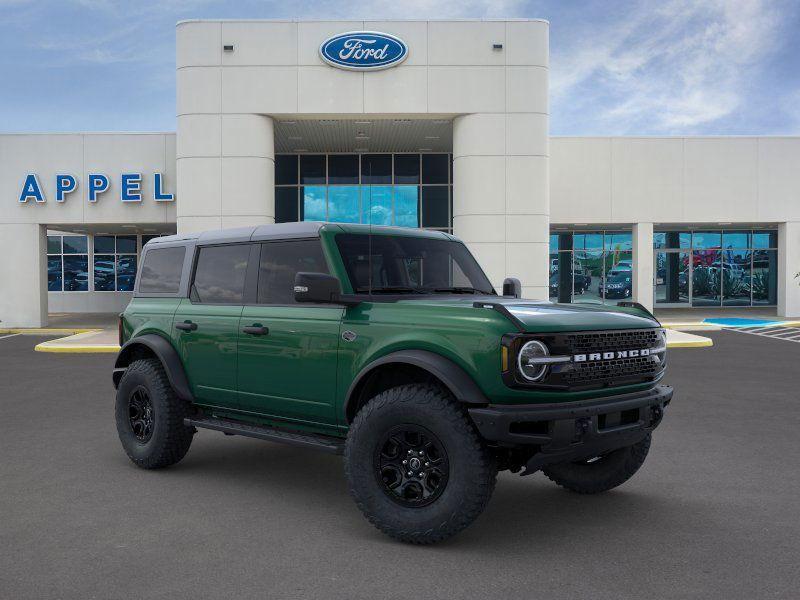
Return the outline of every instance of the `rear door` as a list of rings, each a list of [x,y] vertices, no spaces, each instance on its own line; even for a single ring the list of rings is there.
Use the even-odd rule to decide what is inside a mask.
[[[257,288],[257,303],[244,306],[239,325],[238,372],[240,406],[244,410],[281,419],[335,425],[336,376],[340,325],[344,309],[336,305],[297,304],[294,299],[294,281],[297,271],[329,273],[319,239],[267,241],[261,244]]]
[[[176,345],[178,349],[193,393],[198,404],[228,408],[237,408],[237,343],[239,331],[239,321],[242,313],[247,267],[251,249],[257,250],[258,246],[254,244],[228,244],[198,247],[191,281],[189,298],[184,298],[176,311],[174,322]]]

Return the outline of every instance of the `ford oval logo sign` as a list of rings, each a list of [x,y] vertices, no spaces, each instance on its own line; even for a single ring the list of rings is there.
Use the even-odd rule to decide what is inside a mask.
[[[402,40],[390,34],[369,31],[346,32],[332,37],[323,42],[320,47],[320,54],[323,60],[334,67],[353,70],[376,70],[383,69],[398,65],[407,57],[408,47]]]

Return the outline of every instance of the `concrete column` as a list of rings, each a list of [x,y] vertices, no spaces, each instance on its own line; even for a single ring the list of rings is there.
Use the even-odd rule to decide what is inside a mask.
[[[208,115],[192,114],[178,116],[177,155],[177,229],[179,233],[204,230],[274,223],[274,126],[272,117],[254,114]]]
[[[0,328],[15,327],[42,327],[47,325],[47,284],[46,231],[44,227],[37,224],[0,224],[0,281],[4,282],[0,298]]]
[[[800,278],[795,278],[795,274],[800,273],[800,222],[787,222],[779,224],[778,235],[778,287],[777,310],[778,316],[795,318],[800,317]]]
[[[632,231],[633,253],[632,294],[633,300],[640,303],[649,310],[653,311],[654,300],[653,265],[654,261],[653,242],[653,223],[635,223]]]
[[[461,115],[454,120],[453,149],[454,204],[453,209],[454,233],[466,243],[482,265],[495,288],[499,291],[505,276],[518,277],[522,283],[524,297],[531,299],[548,299],[549,204],[547,115],[519,113],[499,114],[478,114]]]

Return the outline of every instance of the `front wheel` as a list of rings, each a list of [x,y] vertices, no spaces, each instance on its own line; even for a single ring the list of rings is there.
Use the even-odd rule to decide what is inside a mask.
[[[483,511],[493,492],[497,471],[495,461],[482,442],[461,406],[445,391],[436,386],[412,384],[393,388],[374,397],[360,410],[350,428],[345,449],[345,468],[351,494],[362,512],[373,525],[388,535],[401,541],[418,544],[431,544],[451,537],[471,524]]]
[[[615,450],[607,454],[579,461],[550,465],[542,469],[543,473],[552,481],[568,490],[582,494],[593,494],[607,491],[620,485],[632,477],[642,465],[648,454],[651,442],[651,435],[647,434],[645,438],[635,444]]]

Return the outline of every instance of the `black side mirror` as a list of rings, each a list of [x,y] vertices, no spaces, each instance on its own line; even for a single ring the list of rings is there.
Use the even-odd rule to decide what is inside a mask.
[[[516,278],[506,278],[503,283],[502,291],[502,295],[511,297],[516,298],[520,298],[522,294],[522,289],[521,282]]]

